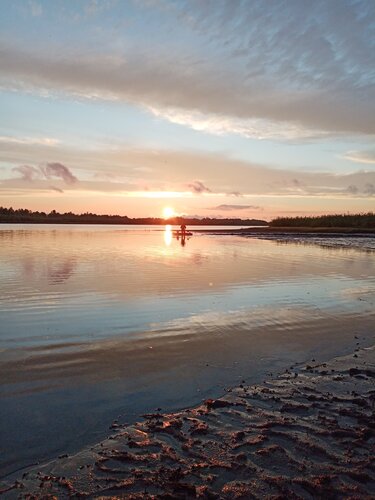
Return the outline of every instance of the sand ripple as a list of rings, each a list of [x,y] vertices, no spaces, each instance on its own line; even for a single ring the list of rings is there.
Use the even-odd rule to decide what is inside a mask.
[[[375,437],[374,403],[375,399],[375,348],[357,350],[353,355],[334,359],[328,363],[289,367],[283,375],[257,386],[240,386],[231,390],[222,398],[207,401],[198,407],[171,414],[156,413],[145,415],[143,421],[131,426],[123,426],[114,421],[111,427],[113,433],[105,441],[72,457],[62,457],[56,461],[28,472],[19,481],[3,486],[4,498],[72,498],[76,497],[145,499],[212,498],[283,498],[294,499],[375,498],[375,468],[373,460]]]

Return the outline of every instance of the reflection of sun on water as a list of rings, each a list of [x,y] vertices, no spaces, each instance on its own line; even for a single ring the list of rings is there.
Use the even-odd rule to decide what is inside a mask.
[[[166,219],[168,219],[174,216],[175,214],[174,209],[170,207],[165,207],[163,210],[163,217]]]
[[[172,227],[171,225],[167,225],[165,226],[164,237],[164,241],[167,246],[170,246],[171,244],[173,235],[172,234]]]

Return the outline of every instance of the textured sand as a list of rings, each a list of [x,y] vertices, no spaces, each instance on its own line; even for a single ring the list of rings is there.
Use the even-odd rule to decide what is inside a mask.
[[[131,426],[120,426],[113,421],[111,436],[106,440],[71,457],[63,457],[42,467],[28,471],[17,482],[2,485],[4,498],[151,498],[267,498],[310,499],[375,498],[375,465],[373,460],[375,448],[375,346],[323,364],[315,363],[291,367],[282,375],[256,386],[241,385],[231,390],[222,398],[207,401],[198,407],[171,414],[156,413],[144,416],[143,421]]]

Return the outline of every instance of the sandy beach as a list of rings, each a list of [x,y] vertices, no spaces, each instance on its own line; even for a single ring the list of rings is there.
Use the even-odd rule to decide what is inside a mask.
[[[243,384],[231,389],[221,398],[205,400],[200,406],[173,413],[154,412],[143,416],[143,420],[133,425],[120,425],[114,420],[107,439],[73,456],[64,456],[43,466],[28,470],[22,476],[0,486],[4,498],[64,498],[79,497],[102,498],[257,498],[373,498],[375,491],[375,470],[373,459],[375,436],[374,406],[375,398],[375,347],[357,348],[354,353],[322,364],[313,358],[310,362],[288,367],[282,375],[270,377],[259,385],[250,386]]]

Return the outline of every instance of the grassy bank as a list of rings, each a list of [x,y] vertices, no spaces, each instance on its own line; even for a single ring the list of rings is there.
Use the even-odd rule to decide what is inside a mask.
[[[375,215],[372,211],[367,213],[357,214],[345,214],[325,215],[314,217],[279,217],[271,221],[269,225],[273,228],[317,228],[321,230],[324,228],[343,228],[368,229],[372,228],[375,229]]]

